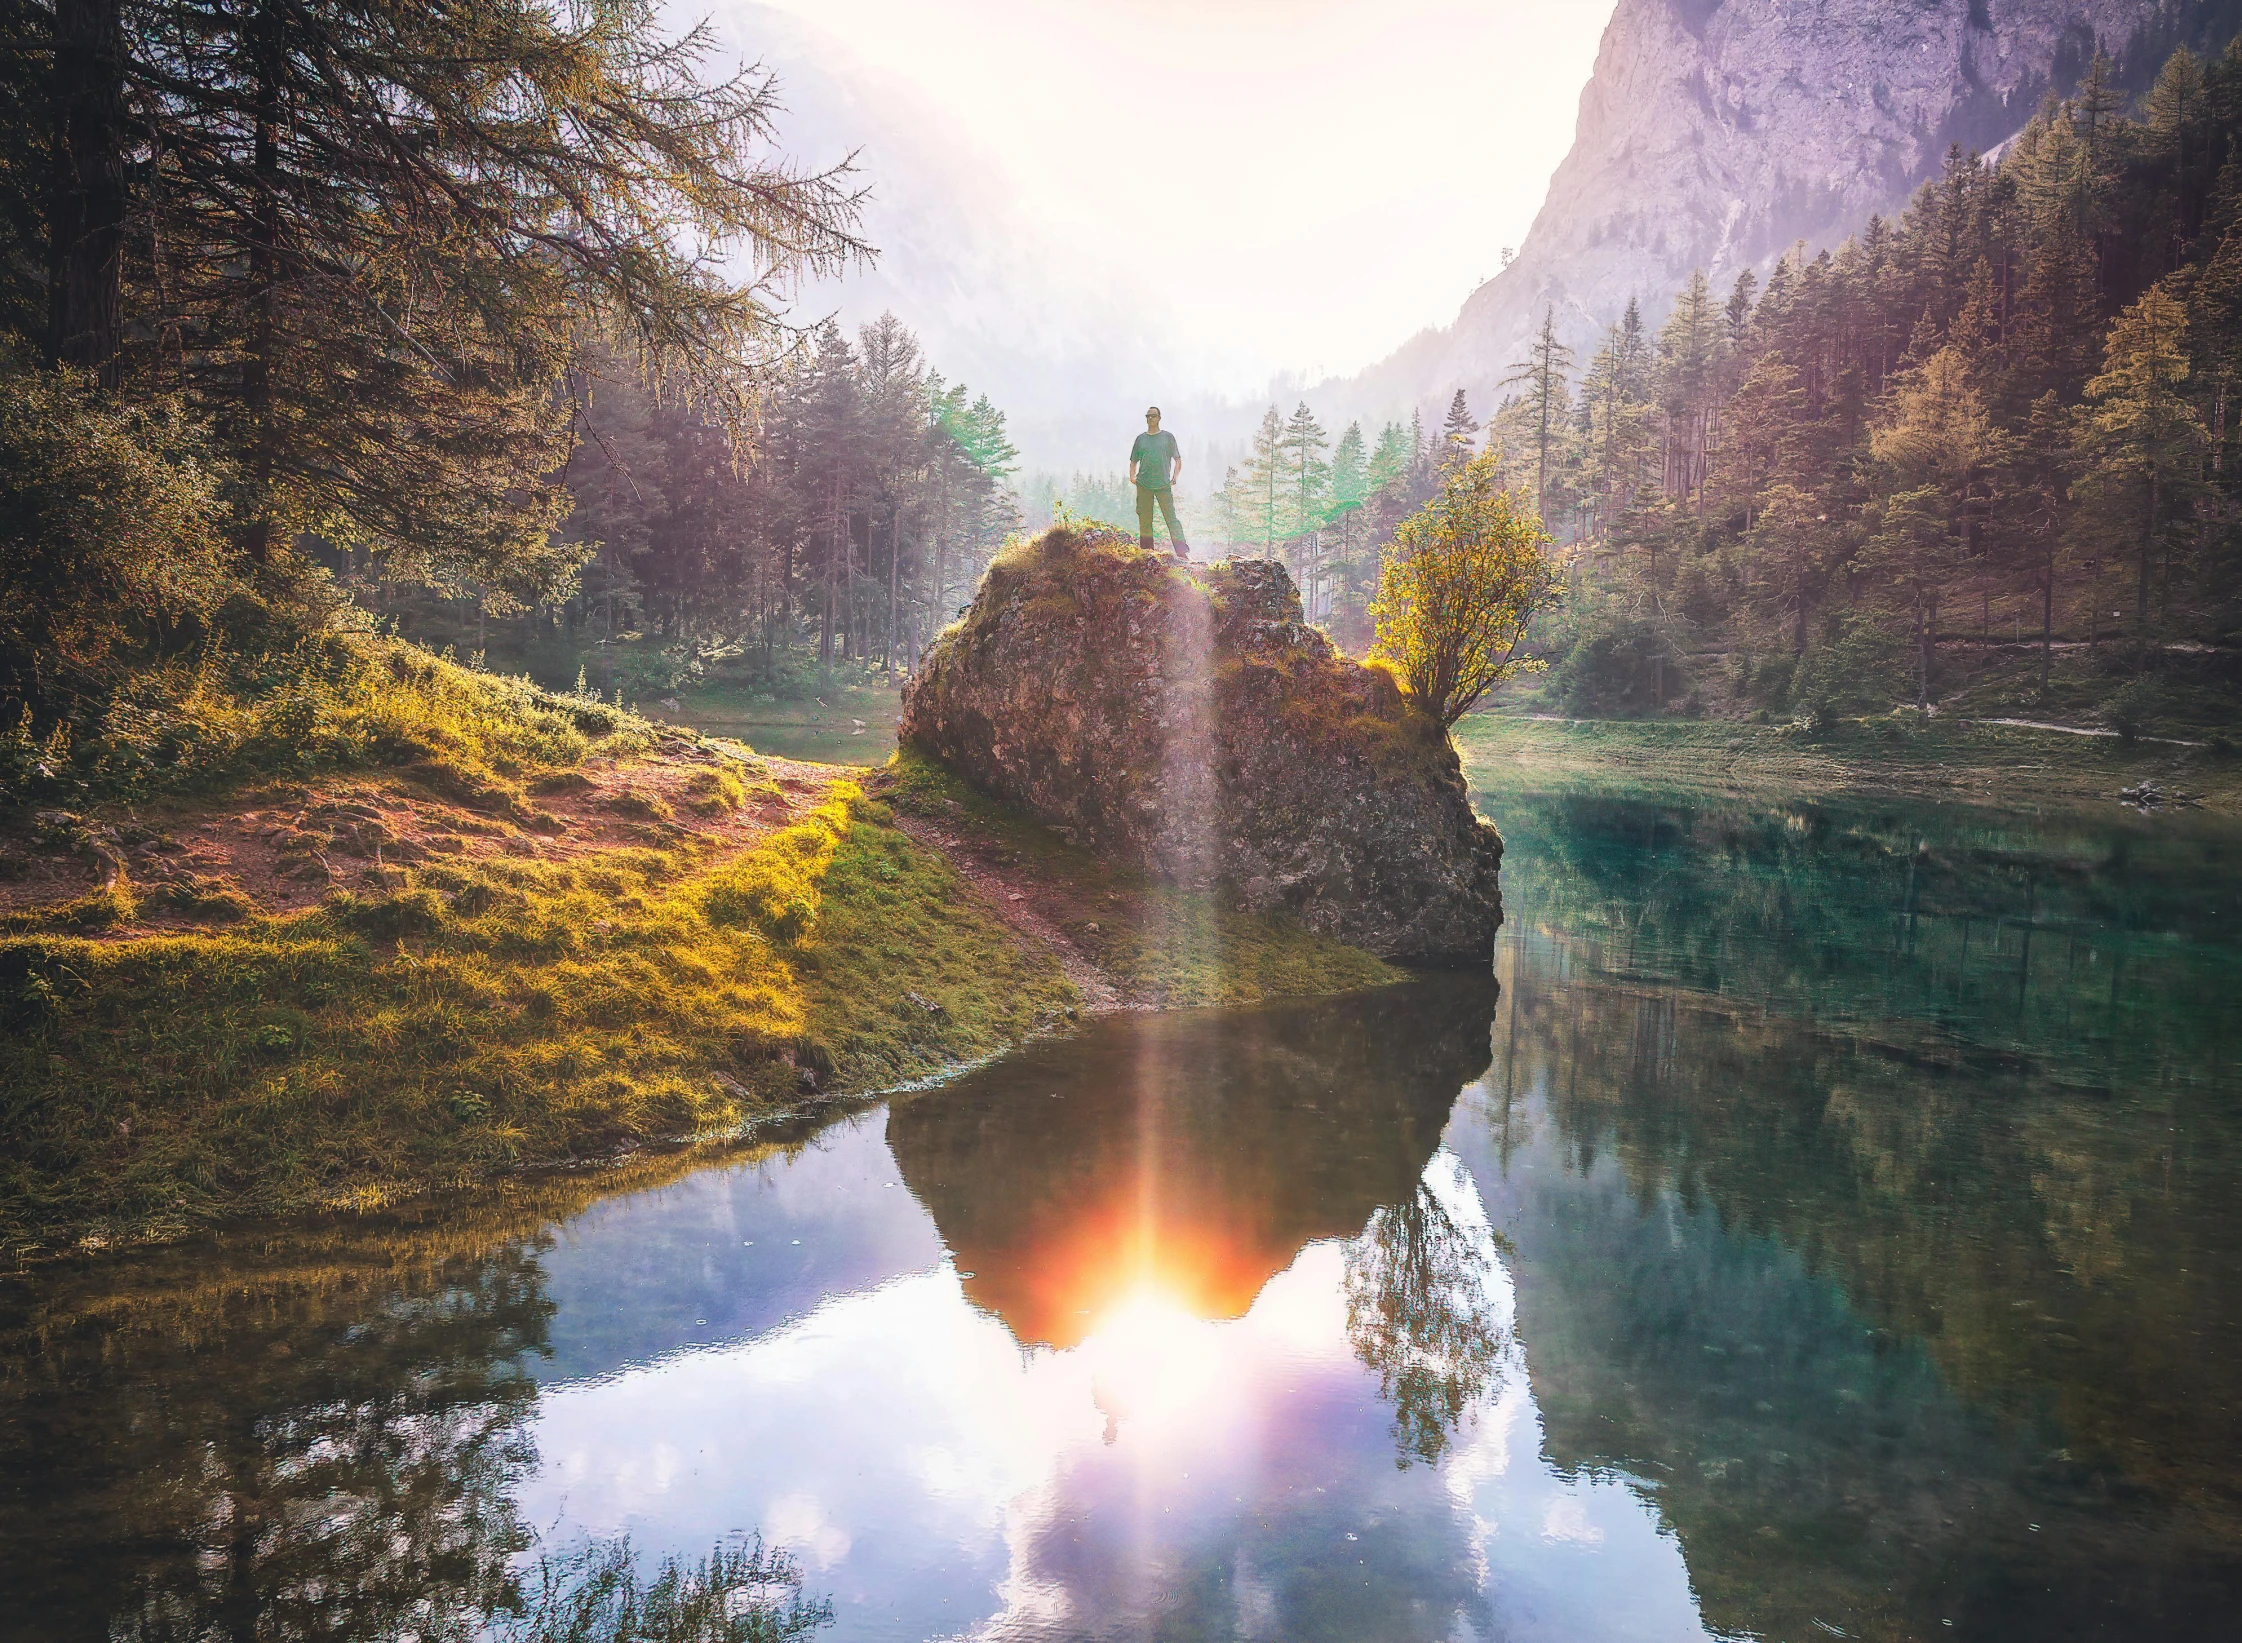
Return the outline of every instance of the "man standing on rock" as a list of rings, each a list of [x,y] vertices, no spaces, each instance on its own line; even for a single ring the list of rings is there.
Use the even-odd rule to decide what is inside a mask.
[[[1130,480],[1135,484],[1141,549],[1149,554],[1154,549],[1153,518],[1156,503],[1163,516],[1175,561],[1189,562],[1189,550],[1179,523],[1173,496],[1173,484],[1180,476],[1182,461],[1176,437],[1161,430],[1161,412],[1156,405],[1146,411],[1146,431],[1135,438],[1130,455]]]

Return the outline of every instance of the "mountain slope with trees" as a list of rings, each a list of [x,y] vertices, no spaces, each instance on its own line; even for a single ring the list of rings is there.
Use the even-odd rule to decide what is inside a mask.
[[[2121,732],[2169,716],[2218,734],[2234,698],[2242,606],[2234,393],[2242,350],[2242,50],[2207,61],[2182,47],[2138,100],[2121,92],[2109,59],[2093,60],[2075,96],[2046,108],[1990,163],[1958,149],[1897,219],[1877,218],[1832,252],[1785,257],[1762,288],[1747,269],[1724,296],[1693,274],[1653,338],[1632,309],[1605,333],[1574,396],[1547,517],[1574,540],[1570,608],[1543,639],[1560,668],[1548,688],[1568,710],[1601,712],[1751,704],[1809,719],[1903,703],[2098,711]],[[1495,418],[1517,485],[1533,486],[1536,407],[1515,399]]]
[[[1467,298],[1452,326],[1420,335],[1379,365],[1310,393],[1327,411],[1353,417],[1439,403],[1458,385],[1488,404],[1549,315],[1564,343],[1585,352],[1632,299],[1658,324],[1667,298],[1699,267],[1723,289],[1745,268],[1764,275],[1796,242],[1828,247],[1879,212],[1895,212],[1939,168],[1950,145],[1987,152],[2018,132],[2049,92],[2068,94],[2099,49],[2112,57],[2121,87],[2142,90],[2177,44],[2216,51],[2242,24],[2242,5],[2223,0],[1842,0],[1810,6],[1777,0],[1619,0],[1582,99],[1575,141],[1515,259]]]

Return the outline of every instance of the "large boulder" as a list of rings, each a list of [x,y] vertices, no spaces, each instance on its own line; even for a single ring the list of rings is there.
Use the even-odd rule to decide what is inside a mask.
[[[1024,807],[1076,842],[1255,913],[1288,912],[1309,927],[1395,960],[1440,966],[1488,963],[1501,918],[1499,834],[1472,813],[1457,756],[1440,725],[1406,698],[1388,672],[1347,659],[1303,619],[1297,592],[1280,564],[1245,560],[1187,573],[1106,533],[1058,529],[997,559],[966,616],[935,643],[905,697],[901,741],[947,764],[986,792]]]

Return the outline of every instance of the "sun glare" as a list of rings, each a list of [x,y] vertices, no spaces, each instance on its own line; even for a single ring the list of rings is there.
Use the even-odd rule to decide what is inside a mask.
[[[1199,1404],[1217,1382],[1221,1356],[1215,1324],[1196,1316],[1173,1295],[1148,1284],[1129,1293],[1100,1317],[1081,1349],[1092,1369],[1095,1398],[1109,1420],[1109,1434],[1119,1426],[1160,1422]]]

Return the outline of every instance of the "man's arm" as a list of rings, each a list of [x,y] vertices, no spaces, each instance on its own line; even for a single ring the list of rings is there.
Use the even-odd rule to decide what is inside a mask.
[[[1178,441],[1174,447],[1175,453],[1170,464],[1171,470],[1169,481],[1171,488],[1180,482],[1180,477],[1183,470],[1183,459],[1180,445]]]

